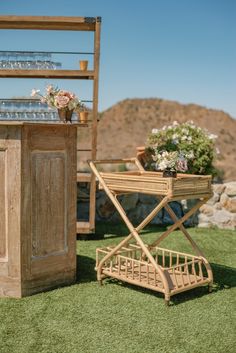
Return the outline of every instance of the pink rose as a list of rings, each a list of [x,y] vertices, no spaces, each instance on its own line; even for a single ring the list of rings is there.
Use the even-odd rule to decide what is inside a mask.
[[[59,95],[55,96],[55,106],[60,109],[62,108],[66,108],[67,107],[70,100],[67,96],[62,95]]]

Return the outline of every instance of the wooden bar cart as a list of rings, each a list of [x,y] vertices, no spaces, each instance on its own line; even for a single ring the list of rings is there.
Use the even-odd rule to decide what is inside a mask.
[[[145,171],[140,163],[135,157],[131,159],[89,161],[89,165],[99,181],[99,185],[106,193],[116,208],[131,233],[116,246],[110,246],[103,248],[98,248],[96,254],[96,268],[98,281],[102,284],[102,280],[107,277],[115,278],[133,284],[160,292],[164,294],[166,304],[169,305],[170,297],[176,294],[199,286],[208,285],[211,292],[213,280],[213,274],[209,263],[184,226],[183,223],[192,215],[212,196],[211,185],[211,176],[206,176],[178,174],[176,178],[163,178],[162,173]],[[118,199],[119,194],[140,193],[154,195],[158,200],[158,204],[144,220],[135,228],[129,220]],[[174,222],[156,241],[148,245],[143,242],[139,233],[164,207]],[[178,227],[190,243],[196,255],[188,254],[159,247],[160,242]],[[182,199],[197,199],[198,201],[181,219],[177,218],[169,203]],[[110,163],[133,163],[138,169],[134,171],[109,173],[105,172],[99,172],[97,165]]]

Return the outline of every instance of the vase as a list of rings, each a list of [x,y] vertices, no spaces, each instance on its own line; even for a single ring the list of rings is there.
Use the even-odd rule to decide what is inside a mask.
[[[177,172],[172,170],[166,169],[163,171],[163,177],[169,177],[176,178],[177,176]]]
[[[58,113],[60,120],[64,122],[65,123],[69,122],[70,123],[72,122],[72,118],[73,110],[70,110],[66,108],[61,108],[63,109],[58,109]]]
[[[87,123],[88,119],[88,111],[84,111],[79,113],[80,123]]]

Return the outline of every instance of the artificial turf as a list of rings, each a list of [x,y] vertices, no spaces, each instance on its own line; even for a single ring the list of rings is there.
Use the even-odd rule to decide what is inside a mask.
[[[95,263],[95,248],[118,243],[122,238],[119,234],[125,235],[127,231],[123,225],[99,224],[97,228],[97,235],[87,240],[78,240],[77,244],[78,256],[78,268],[77,283],[71,286],[62,288],[21,299],[0,298],[0,353],[141,353],[234,353],[236,345],[236,255],[236,232],[227,230],[205,229],[189,229],[190,234],[204,252],[212,266],[214,277],[214,288],[212,293],[208,294],[206,287],[196,289],[171,297],[171,307],[165,307],[163,296],[157,293],[113,280],[106,280],[101,288],[96,282]],[[167,238],[161,245],[177,250],[190,252],[188,244],[180,232],[176,231]],[[143,232],[143,239],[148,242],[156,238],[155,232],[161,232],[159,228],[150,227]]]

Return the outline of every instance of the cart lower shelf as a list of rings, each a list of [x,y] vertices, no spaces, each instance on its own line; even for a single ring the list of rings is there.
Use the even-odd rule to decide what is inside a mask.
[[[141,247],[135,244],[130,244],[126,247],[123,247],[103,264],[101,274],[102,274],[101,278],[110,277],[114,278],[133,284],[160,292],[165,294],[165,298],[168,302],[169,297],[178,293],[211,283],[211,279],[208,275],[205,260],[203,257],[178,252],[158,247],[155,247],[150,251],[157,265],[155,268],[149,260],[146,260]],[[97,259],[96,268],[98,267],[100,262],[105,255],[110,253],[113,248],[111,247],[97,249]]]

